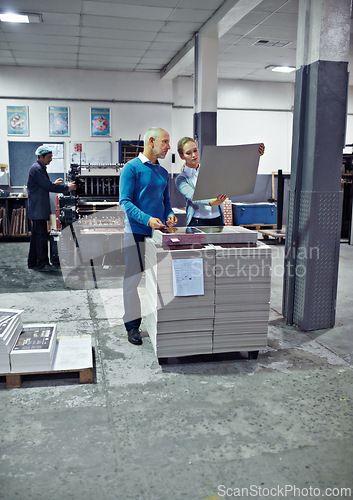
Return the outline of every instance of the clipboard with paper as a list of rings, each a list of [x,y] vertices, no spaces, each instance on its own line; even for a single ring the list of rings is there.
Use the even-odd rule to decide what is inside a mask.
[[[259,151],[260,143],[254,144],[223,146],[204,146],[202,152],[201,166],[196,185],[193,197],[194,201],[214,198],[223,193],[230,197],[240,196],[254,192],[260,156]]]

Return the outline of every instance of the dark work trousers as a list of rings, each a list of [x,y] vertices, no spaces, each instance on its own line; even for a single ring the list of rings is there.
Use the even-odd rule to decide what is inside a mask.
[[[222,216],[218,216],[220,217],[212,218],[213,219],[195,218],[193,217],[188,225],[191,226],[224,226],[224,224]]]
[[[138,290],[138,286],[141,280],[144,269],[145,251],[145,241],[146,235],[131,233],[124,233],[124,246],[125,268],[123,287],[124,313],[123,319],[126,330],[128,331],[133,328],[139,328],[141,323],[141,305]]]
[[[41,268],[49,264],[48,253],[48,235],[47,220],[32,220],[32,227],[30,241],[30,245],[28,259],[28,267],[32,268],[36,267]]]

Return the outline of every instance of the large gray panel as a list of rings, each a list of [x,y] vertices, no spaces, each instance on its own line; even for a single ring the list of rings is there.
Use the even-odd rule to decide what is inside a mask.
[[[283,312],[289,324],[295,323],[304,330],[312,330],[334,327],[338,261],[340,237],[342,196],[340,191],[342,154],[344,139],[348,80],[347,63],[327,61],[318,61],[297,71],[295,91],[295,107],[293,129],[292,166],[290,200],[286,238],[286,262],[283,298]],[[319,257],[315,259],[315,251],[319,253]]]
[[[342,153],[345,141],[345,123],[347,100],[348,76],[347,63],[340,63],[329,61],[318,61],[307,67],[307,92],[306,115],[303,156],[302,189],[308,191],[338,191],[341,186]]]
[[[334,327],[335,315],[339,250],[340,218],[342,202],[342,193],[306,192],[301,192],[299,220],[298,245],[296,258],[294,311],[293,319],[296,324],[304,330],[313,330]]]

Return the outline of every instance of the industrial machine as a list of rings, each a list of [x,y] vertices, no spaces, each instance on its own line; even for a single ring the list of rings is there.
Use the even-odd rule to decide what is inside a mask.
[[[123,164],[93,165],[84,165],[72,164],[68,176],[68,180],[76,183],[77,188],[73,195],[58,195],[57,215],[60,222],[61,230],[59,248],[61,266],[98,265],[105,265],[122,264],[122,239],[124,231],[124,215],[119,206],[119,174]]]
[[[71,164],[70,170],[68,174],[69,181],[76,183],[77,188],[75,192],[75,196],[63,196],[59,198],[59,218],[63,228],[79,219],[89,216],[99,210],[104,210],[110,207],[117,207],[119,196],[119,174],[122,164],[100,165],[85,165]],[[108,213],[105,218],[108,222]],[[111,221],[113,222],[114,216]]]

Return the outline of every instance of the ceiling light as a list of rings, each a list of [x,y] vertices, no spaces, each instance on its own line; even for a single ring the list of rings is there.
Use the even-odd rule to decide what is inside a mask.
[[[29,19],[29,23],[40,23],[44,20],[42,20],[42,15],[37,13],[28,13],[25,15],[27,15]]]
[[[9,13],[1,13],[0,16],[0,20],[1,22],[20,23],[29,23],[29,19],[27,14],[19,14],[13,13],[7,12]]]
[[[264,39],[260,39],[251,45],[256,46],[260,46],[275,47],[282,48],[292,43],[292,41],[285,40],[287,41],[279,40],[272,40]]]
[[[277,72],[288,73],[290,73],[296,70],[296,68],[291,66],[281,66],[269,65],[264,68],[266,69]]]
[[[283,66],[277,66],[272,69],[272,71],[286,73],[290,73],[294,71],[295,71],[296,68],[295,67]]]
[[[13,13],[7,12],[5,13],[0,13],[0,21],[2,22],[19,23],[40,23],[42,22],[42,18],[41,14],[35,13]]]

